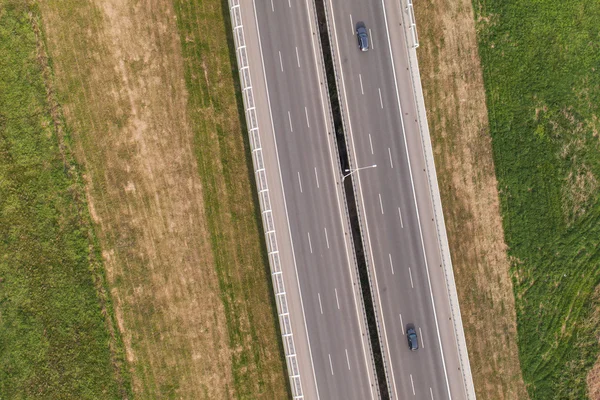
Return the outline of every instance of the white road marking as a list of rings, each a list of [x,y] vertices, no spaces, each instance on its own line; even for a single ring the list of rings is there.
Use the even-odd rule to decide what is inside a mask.
[[[310,127],[309,118],[308,116],[307,107],[305,107],[305,113],[307,125],[307,127],[311,128]]]
[[[299,172],[296,174],[298,174],[298,178],[299,186],[301,193],[303,192],[301,178]]]
[[[272,12],[274,12],[274,7],[273,0],[271,0]]]
[[[371,49],[372,49],[376,48],[374,46],[373,36],[370,28],[369,30],[369,36],[371,39]]]
[[[340,64],[340,71],[342,86],[342,90],[344,98],[344,104],[348,118],[348,126],[355,161],[356,159],[356,149],[354,137],[352,130],[352,126],[347,97],[347,91],[344,76],[343,65]],[[367,218],[365,215],[365,223],[367,240],[369,248],[368,254],[370,255],[372,264],[374,265],[372,245]],[[394,395],[398,399],[398,393],[393,364],[390,360],[390,373]],[[390,349],[384,317],[382,313],[381,318],[385,341],[385,347],[389,355]],[[338,40],[335,15],[332,21],[335,42],[335,46],[339,55],[340,52],[339,39]],[[378,303],[380,308],[382,307],[379,285],[376,272],[376,268],[374,268],[374,273]],[[364,195],[361,183],[360,176],[357,177],[359,187],[360,199],[363,209],[366,209],[365,204]],[[358,313],[356,294],[352,291],[355,302],[359,324],[362,320]],[[363,354],[365,363],[369,363],[363,340]],[[371,399],[375,399],[375,394],[371,389]],[[316,375],[313,363],[313,376],[316,381]],[[329,5],[333,10],[333,1],[329,0]],[[372,383],[371,374],[368,374],[370,384]],[[263,66],[263,75],[264,73],[264,64]],[[350,268],[350,263],[347,264]]]
[[[424,245],[424,241],[419,212],[416,196],[412,171],[410,164],[410,157],[407,146],[407,142],[401,105],[400,102],[399,91],[396,73],[394,58],[390,57],[395,86],[397,104],[401,122],[404,142],[409,168],[409,174],[411,178],[411,185],[413,193],[413,197],[418,223],[422,249],[427,275],[429,290],[436,327],[438,341],[440,348],[440,353],[445,376],[447,390],[449,398],[452,398],[450,388],[446,364],[441,339],[441,337],[433,293],[427,259]],[[386,29],[388,44],[389,54],[392,54],[391,42],[387,14],[385,6],[385,0],[381,0],[382,7]],[[339,44],[336,43],[339,53]]]
[[[310,234],[311,233],[307,232],[308,240],[309,242],[310,252],[313,253],[312,245],[311,241]]]
[[[424,348],[425,348],[424,343],[423,335],[420,326],[419,329],[419,335],[421,339],[421,347]]]
[[[293,128],[292,124],[290,111],[288,111],[288,116],[290,128],[290,131],[293,132]]]
[[[371,136],[371,134],[369,134],[369,140],[371,152],[372,156],[374,154],[372,141]]]
[[[301,287],[298,277],[298,268],[291,231],[291,227],[287,202],[285,198],[285,189],[283,182],[281,166],[277,144],[277,136],[275,130],[267,77],[260,33],[260,28],[257,23],[258,39],[263,77],[265,84],[270,123],[273,133],[273,137],[275,144],[275,152],[279,176],[279,182],[281,186],[283,194],[283,201],[288,233],[290,238],[296,285],[300,296],[300,303],[302,311],[302,318],[304,330],[308,339],[308,349],[310,360],[310,364],[312,372],[312,378],[315,385],[316,394],[318,400],[320,399],[319,391],[315,369],[312,348],[310,341],[310,336],[308,330]],[[255,0],[252,1],[255,20],[258,21],[258,19]],[[314,45],[313,41],[313,54],[315,54]],[[367,359],[365,352],[365,363]],[[369,383],[372,381],[369,376]],[[308,10],[308,2],[307,4],[307,12]],[[364,343],[363,345],[363,353],[364,351]],[[323,105],[323,98],[321,100]],[[341,208],[340,215],[341,217]],[[315,60],[316,63],[316,55]],[[358,310],[357,315],[358,318]]]
[[[391,154],[391,150],[389,147],[388,150],[389,158],[392,170],[394,168]]]
[[[328,237],[327,230],[328,229],[324,228],[325,233],[325,237],[328,250],[330,247]]]
[[[362,78],[361,74],[359,74],[359,78],[361,90],[361,94],[365,95],[364,94],[364,92]]]
[[[432,389],[430,386],[430,391],[431,399],[434,400],[433,393],[432,394]]]
[[[402,331],[404,331],[404,326],[401,314],[399,314],[400,321],[401,323]]]
[[[289,7],[291,8],[291,0],[288,0]]]
[[[389,258],[391,270],[391,271],[394,276],[394,271],[392,259],[391,254],[389,254]]]
[[[382,89],[378,88],[379,92],[380,105],[383,110],[383,104],[382,99],[381,90]]]
[[[350,13],[349,18],[350,16],[351,30],[353,36],[355,34],[355,30],[353,22],[352,16]]]
[[[411,288],[414,288],[412,274],[410,266],[409,269],[409,273],[411,285]]]
[[[321,301],[320,293],[318,293],[318,298],[320,309],[321,314],[323,314],[322,302]]]
[[[398,207],[398,212],[400,219],[402,229],[403,227],[403,221],[400,207]]]
[[[350,365],[348,353],[347,349],[345,349],[346,356],[347,362],[348,370],[350,370]]]
[[[329,354],[328,353],[330,366],[331,372],[331,374],[334,375],[332,364],[331,355]]]
[[[296,49],[297,62],[298,68],[300,68],[300,64],[299,57],[298,49],[296,46],[295,51]]]
[[[338,311],[340,308],[339,299],[338,297],[337,288],[334,288],[336,300]]]
[[[320,188],[319,183],[318,175],[316,167],[314,168],[316,181],[317,188]]]
[[[280,67],[282,72],[284,71],[282,62],[282,58],[281,51],[277,52],[279,53]]]
[[[379,199],[381,211],[382,214],[384,214],[384,212],[382,202],[381,194],[379,192]]]
[[[416,395],[415,392],[414,384],[412,376],[412,374],[410,374],[411,383],[413,394],[414,395]]]

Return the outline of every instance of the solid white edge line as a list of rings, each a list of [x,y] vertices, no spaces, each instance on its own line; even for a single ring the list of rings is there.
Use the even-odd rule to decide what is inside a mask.
[[[344,245],[346,252],[348,269],[351,283],[350,288],[353,295],[355,308],[360,334],[364,360],[367,371],[370,371],[368,357],[362,333],[367,331],[367,326],[363,327],[364,320],[360,316],[359,308],[354,287],[355,283],[352,268],[352,263],[347,241],[344,234]],[[335,182],[340,173],[336,173],[336,165],[333,153],[331,147],[331,140],[327,140],[331,164],[331,171]],[[313,35],[312,43],[315,68],[320,81],[324,82],[325,78],[321,79],[321,73],[317,59],[316,47],[315,45],[316,35]],[[338,204],[338,208],[340,219],[340,223],[343,228],[343,216],[339,190],[338,184],[335,191]],[[367,374],[371,396],[371,399],[375,399],[374,385],[371,378],[376,379],[376,373],[373,368],[373,378],[369,372]],[[323,90],[319,90],[325,126],[329,126],[327,117],[328,113],[326,112],[325,103],[323,96]],[[311,31],[314,32],[313,21],[310,17],[310,10],[308,0],[305,1]]]
[[[348,107],[347,94],[342,64],[340,62],[339,65],[344,96],[344,100],[348,122],[349,132],[352,144],[352,151],[354,154],[354,159],[357,163],[356,149],[351,124],[351,120]],[[369,228],[368,227],[366,212],[363,215],[365,220],[366,234],[369,247],[369,252],[374,275],[377,293],[377,298],[380,310],[382,309],[381,298],[373,254]],[[332,15],[332,22],[334,35],[336,44],[337,54],[340,54],[338,37],[335,20],[335,15],[333,7],[332,0],[329,0],[330,8]],[[398,394],[397,387],[393,370],[393,364],[390,358],[388,357],[390,368],[390,373],[392,380],[392,385],[396,399],[398,399]],[[385,319],[381,311],[381,320],[384,333],[385,344],[387,352],[390,355],[389,342],[385,325]],[[363,195],[360,174],[356,174],[356,179],[358,183],[361,202],[363,210],[366,210]]]
[[[440,349],[440,353],[442,361],[446,382],[449,399],[452,399],[446,365],[443,350],[439,328],[439,324],[431,284],[429,269],[424,245],[424,241],[416,197],[416,193],[414,187],[414,182],[408,149],[405,129],[399,95],[399,90],[398,86],[395,66],[391,44],[387,14],[385,6],[385,1],[381,0],[385,23],[388,42],[389,52],[392,67],[399,113],[401,121],[403,135],[409,170],[413,195],[417,217],[423,254],[427,275],[431,301],[432,301],[432,305]]]
[[[309,334],[308,331],[303,300],[302,293],[295,254],[287,204],[285,196],[285,189],[283,181],[279,155],[273,118],[265,66],[259,27],[255,0],[252,0],[258,37],[258,38],[263,74],[263,78],[265,82],[265,86],[272,130],[279,175],[283,198],[286,218],[292,253],[292,257],[294,265],[294,269],[296,274],[296,281],[299,293],[303,319],[310,359],[311,367],[313,375],[313,380],[317,394],[317,399],[319,400],[320,398],[313,357]]]

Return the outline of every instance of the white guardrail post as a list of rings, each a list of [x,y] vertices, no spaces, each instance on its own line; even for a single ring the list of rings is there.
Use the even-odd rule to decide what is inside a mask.
[[[277,309],[293,399],[304,399],[299,371],[287,301],[275,231],[268,186],[264,163],[250,74],[239,0],[229,0],[230,12],[234,42],[242,92],[253,163],[265,237],[276,302]]]
[[[406,11],[408,12],[409,16],[409,28],[412,36],[413,42],[413,47],[415,48],[419,48],[419,44],[417,32],[416,21],[414,14],[414,10],[412,0],[407,0],[407,4]]]

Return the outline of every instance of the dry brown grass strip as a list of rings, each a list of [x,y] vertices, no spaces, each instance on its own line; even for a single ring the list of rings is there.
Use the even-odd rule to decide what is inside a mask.
[[[438,174],[457,286],[476,391],[479,399],[528,399],[521,373],[517,347],[515,303],[504,239],[488,124],[485,94],[477,44],[472,4],[470,0],[430,0],[416,3],[416,15],[421,47],[418,52],[421,73]]]
[[[202,183],[198,174],[192,130],[186,108],[187,99],[179,37],[171,3],[163,1],[130,2],[123,0],[50,0],[40,3],[58,88],[79,160],[85,167],[91,213],[98,227],[118,322],[125,342],[127,358],[132,367],[134,393],[140,398],[163,398],[167,397],[219,399],[234,397],[227,329],[204,210]]]

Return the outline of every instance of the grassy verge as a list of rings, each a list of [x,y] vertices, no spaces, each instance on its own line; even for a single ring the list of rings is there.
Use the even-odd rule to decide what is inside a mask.
[[[478,27],[479,48],[482,59],[494,155],[508,250],[511,260],[517,307],[519,352],[525,381],[532,399],[581,399],[587,397],[586,375],[598,355],[598,314],[593,312],[599,305],[595,292],[600,279],[600,256],[598,243],[600,235],[600,205],[598,193],[600,170],[599,137],[600,85],[598,40],[600,36],[600,3],[593,0],[562,2],[547,0],[533,2],[474,0]]]
[[[36,7],[22,1],[1,0],[0,6],[0,137],[0,398],[66,398],[93,399],[126,398],[129,394],[126,372],[122,370],[122,345],[113,326],[111,306],[105,291],[102,262],[91,226],[78,166],[73,161],[68,145],[68,130],[54,101],[50,84],[51,72],[48,67],[43,40],[38,27],[39,13]]]
[[[227,321],[229,345],[237,350],[232,356],[232,369],[236,394],[238,398],[269,399],[289,397],[282,346],[279,336],[267,257],[263,240],[258,200],[253,190],[254,176],[246,130],[227,0],[176,0],[175,5],[185,65],[186,85],[190,94],[188,108],[194,129],[199,171],[205,186],[205,206],[212,247]],[[206,35],[206,26],[210,26],[210,35]]]
[[[48,0],[40,3],[50,53],[55,64],[57,92],[72,130],[76,156],[86,167],[86,192],[93,221],[97,224],[104,262],[132,376],[133,391],[136,397],[213,399],[234,398],[285,398],[287,391],[267,273],[245,150],[245,136],[236,99],[235,77],[228,47],[226,17],[222,1],[196,1]]]
[[[518,353],[515,302],[510,274],[510,265],[506,252],[488,121],[482,72],[477,45],[475,25],[471,0],[428,0],[414,4],[420,43],[418,55],[426,106],[455,277],[477,398],[490,400],[513,399],[525,400],[528,396],[522,377]]]

